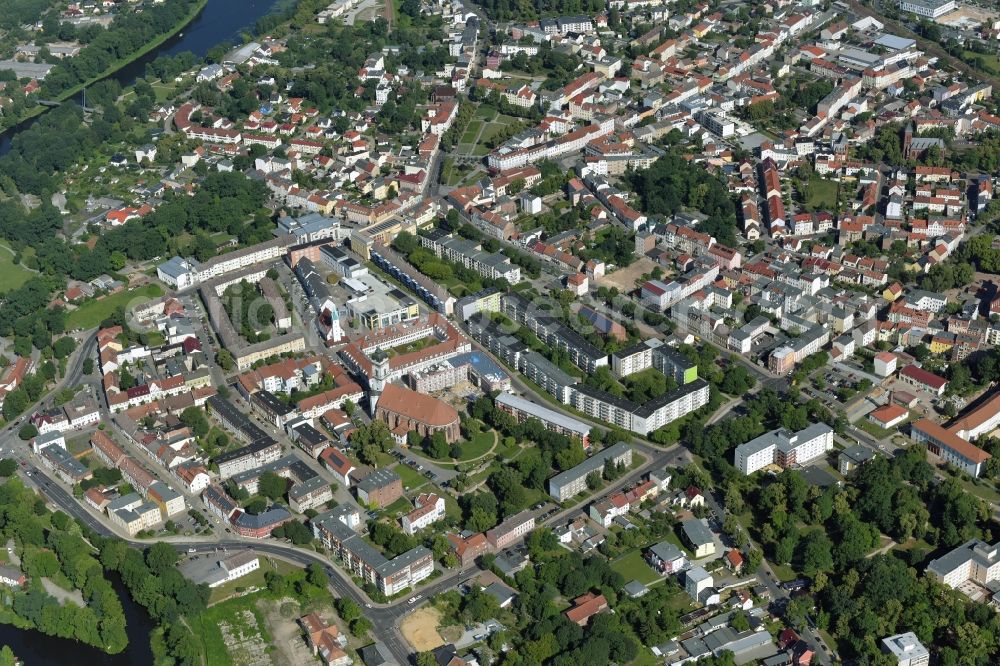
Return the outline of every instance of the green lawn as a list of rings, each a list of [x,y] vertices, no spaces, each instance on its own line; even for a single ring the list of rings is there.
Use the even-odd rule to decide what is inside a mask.
[[[815,175],[810,181],[808,195],[805,203],[808,208],[816,210],[828,209],[831,210],[835,209],[837,204],[837,197],[838,183]]]
[[[423,451],[417,448],[411,449],[411,453],[444,466],[450,466],[477,459],[483,456],[493,447],[495,431],[490,430],[482,432],[476,434],[471,441],[465,441],[458,443],[462,453],[459,458],[455,459],[437,460],[429,456]]]
[[[781,583],[793,580],[798,577],[795,571],[790,566],[777,564],[773,562],[769,562],[771,568]]]
[[[437,494],[445,499],[446,511],[446,517],[455,520],[460,520],[462,517],[462,511],[456,499],[449,493],[445,492],[440,488],[434,485],[433,491]]]
[[[995,54],[983,54],[968,50],[964,50],[963,56],[973,57],[981,59],[985,65],[985,69],[991,74],[997,75],[1000,74],[1000,58]]]
[[[489,121],[493,119],[497,116],[497,112],[493,107],[485,105],[481,105],[476,109],[475,117]]]
[[[497,135],[507,126],[514,124],[519,124],[522,122],[516,118],[508,116],[500,116],[497,121],[489,123],[484,129],[479,141],[484,143]]]
[[[479,458],[487,453],[493,447],[497,434],[493,430],[477,433],[470,442],[463,442],[460,446],[462,454],[458,462],[466,461]]]
[[[611,563],[611,568],[621,574],[626,581],[637,580],[645,585],[649,585],[660,580],[661,576],[658,574],[646,563],[640,550],[636,549],[619,558]]]
[[[393,470],[401,477],[405,490],[412,490],[425,484],[429,481],[415,470],[404,464],[398,464]]]
[[[150,284],[138,290],[124,290],[118,293],[99,300],[90,300],[67,315],[67,329],[89,329],[97,326],[120,306],[129,309],[130,305],[161,296],[163,292],[161,286],[154,284]]]
[[[21,286],[34,274],[31,271],[13,262],[14,254],[10,247],[4,243],[0,243],[0,293],[8,292]]]
[[[386,507],[382,511],[382,515],[397,517],[412,510],[414,506],[405,497],[401,497]]]
[[[473,118],[468,125],[460,140],[460,143],[469,144],[474,142],[482,126],[482,122]]]
[[[268,572],[274,571],[281,574],[287,574],[298,569],[295,565],[279,560],[275,560],[273,565],[271,560],[261,557],[260,562],[260,568],[238,579],[210,590],[209,605],[216,604],[237,592],[254,587],[263,589],[266,585],[265,576]]]
[[[415,341],[390,348],[387,352],[390,358],[398,355],[410,353],[422,350],[431,345],[438,343],[438,339],[433,336],[428,336]]]
[[[891,429],[885,429],[869,421],[867,417],[863,417],[852,425],[870,434],[880,440],[886,439],[897,433],[907,423],[912,419],[908,418],[904,421]]]
[[[676,546],[689,557],[693,557],[693,553],[691,551],[681,540],[674,530],[668,532],[663,540]]]

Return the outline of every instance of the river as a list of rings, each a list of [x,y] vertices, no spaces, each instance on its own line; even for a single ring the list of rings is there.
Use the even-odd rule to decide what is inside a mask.
[[[133,666],[153,664],[149,635],[155,627],[146,611],[129,597],[127,590],[115,573],[108,575],[121,601],[123,607],[129,644],[121,654],[109,655],[95,648],[72,640],[47,636],[35,630],[23,630],[7,624],[0,624],[0,645],[8,645],[17,657],[27,666],[64,666],[68,664],[85,664],[89,666]]]
[[[209,0],[205,8],[179,33],[148,53],[106,77],[119,81],[123,87],[132,85],[137,78],[144,75],[146,65],[161,55],[172,56],[189,50],[201,59],[213,46],[228,41],[238,45],[240,41],[240,33],[250,28],[276,4],[277,0]],[[31,126],[39,117],[35,117],[15,126],[0,134],[0,156],[9,151],[13,136]]]

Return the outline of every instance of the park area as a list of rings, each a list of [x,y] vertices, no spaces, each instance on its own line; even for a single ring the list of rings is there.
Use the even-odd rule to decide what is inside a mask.
[[[14,263],[15,252],[5,243],[0,243],[0,293],[5,293],[21,286],[34,274],[31,271],[18,264]]]
[[[838,183],[815,175],[809,180],[805,203],[808,210],[823,211],[835,211],[838,201]]]
[[[89,329],[97,326],[106,319],[119,307],[130,309],[130,304],[137,304],[143,301],[162,296],[163,292],[161,287],[156,284],[149,284],[141,288],[133,290],[126,289],[115,294],[88,301],[67,315],[67,328],[71,330],[76,329]]]
[[[471,155],[478,157],[485,157],[491,149],[489,142],[511,127],[520,127],[523,121],[515,117],[501,114],[490,106],[482,105],[478,109],[462,135],[456,148],[456,154]]]

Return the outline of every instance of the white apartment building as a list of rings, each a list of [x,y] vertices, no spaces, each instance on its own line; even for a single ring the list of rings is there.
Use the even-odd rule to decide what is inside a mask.
[[[219,561],[218,564],[220,570],[218,575],[208,583],[209,588],[214,588],[247,575],[260,568],[259,557],[251,551],[244,551]]]
[[[403,530],[409,535],[413,535],[418,531],[444,518],[445,514],[445,502],[443,498],[433,493],[422,493],[414,500],[415,509],[400,519]]]
[[[944,584],[954,589],[971,580],[983,586],[1000,579],[1000,541],[992,545],[978,539],[972,539],[930,563],[926,571]]]
[[[633,346],[616,352],[611,355],[612,370],[615,377],[620,378],[637,373],[652,367],[653,359],[652,349],[644,341]]]
[[[749,475],[771,464],[776,464],[784,468],[801,465],[823,455],[833,448],[833,429],[825,423],[811,425],[800,431],[794,433],[782,428],[774,430],[738,446],[735,453],[734,465],[745,475]]]
[[[916,635],[912,631],[882,639],[883,649],[894,658],[899,666],[927,666],[930,661],[929,652],[926,647],[921,644]]]
[[[912,13],[925,18],[935,19],[955,10],[957,6],[956,0],[901,0],[899,3],[899,9],[904,12]]]

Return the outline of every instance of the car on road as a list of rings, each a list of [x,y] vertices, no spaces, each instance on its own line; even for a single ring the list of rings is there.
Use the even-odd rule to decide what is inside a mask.
[[[475,634],[473,637],[474,640],[479,641],[483,640],[486,637],[485,634]]]
[[[407,601],[407,603],[411,605],[415,603],[419,598],[419,596],[412,596],[414,597],[410,597]]]

